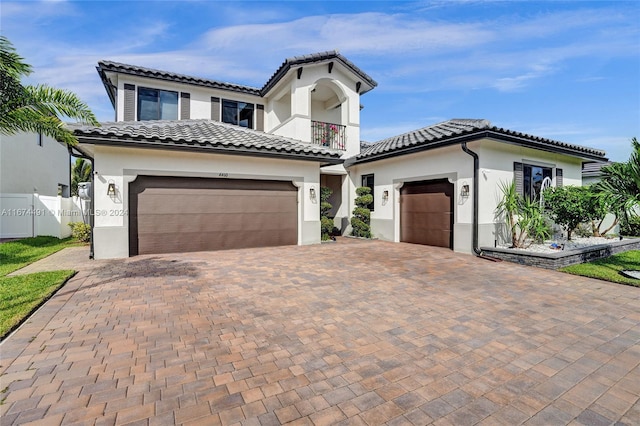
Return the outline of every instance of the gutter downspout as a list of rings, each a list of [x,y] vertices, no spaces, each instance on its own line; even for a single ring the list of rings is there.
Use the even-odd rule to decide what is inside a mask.
[[[482,256],[482,253],[478,246],[478,223],[479,201],[479,196],[478,198],[479,190],[479,158],[478,154],[468,148],[466,142],[462,142],[461,145],[462,150],[467,154],[473,157],[473,204],[472,233],[472,244],[473,252],[478,256]]]
[[[90,161],[91,167],[91,194],[89,214],[90,234],[90,251],[89,258],[94,260],[94,237],[93,233],[94,225],[94,213],[93,215],[94,205],[94,159],[80,152],[76,154],[73,153],[73,148],[68,146],[68,151],[73,157],[82,158]]]

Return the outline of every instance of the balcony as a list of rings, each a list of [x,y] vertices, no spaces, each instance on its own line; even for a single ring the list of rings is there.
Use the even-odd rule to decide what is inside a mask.
[[[315,121],[311,121],[312,133],[311,143],[314,144],[338,150],[346,150],[346,126],[330,123]]]

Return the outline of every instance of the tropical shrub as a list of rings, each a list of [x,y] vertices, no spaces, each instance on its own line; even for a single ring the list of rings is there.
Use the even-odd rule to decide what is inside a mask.
[[[499,186],[502,193],[502,200],[497,204],[496,212],[498,216],[502,216],[507,226],[510,235],[512,248],[525,248],[529,246],[534,242],[539,242],[543,241],[551,235],[551,229],[549,225],[546,221],[538,202],[523,196],[516,191],[515,182],[507,183],[501,182]]]
[[[629,216],[629,217],[622,219],[620,225],[620,235],[640,237],[640,216]]]
[[[76,239],[81,242],[89,242],[91,235],[91,225],[81,222],[73,222],[68,224],[70,225],[72,232],[72,237]]]
[[[614,163],[601,168],[602,175],[600,181],[594,185],[594,190],[603,201],[609,206],[609,210],[621,220],[621,225],[635,222],[635,218],[640,217],[640,143],[635,137],[631,139],[632,147],[632,152],[628,161],[621,163]],[[628,227],[623,228],[628,231],[634,230]]]
[[[353,211],[353,217],[351,218],[352,234],[353,236],[367,238],[371,238],[370,217],[370,210],[366,207],[373,202],[373,197],[371,194],[371,189],[368,187],[358,187],[355,192],[358,196],[355,200],[356,206]]]

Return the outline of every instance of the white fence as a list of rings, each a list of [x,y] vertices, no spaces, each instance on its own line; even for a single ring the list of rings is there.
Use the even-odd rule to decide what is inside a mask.
[[[0,238],[20,238],[44,235],[62,238],[70,236],[71,231],[68,223],[88,221],[87,207],[85,202],[76,197],[70,198],[44,196],[37,194],[0,194]]]

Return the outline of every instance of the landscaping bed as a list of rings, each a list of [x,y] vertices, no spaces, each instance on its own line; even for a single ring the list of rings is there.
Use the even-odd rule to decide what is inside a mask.
[[[591,244],[572,242],[565,242],[564,250],[555,250],[551,249],[552,242],[548,242],[542,246],[550,248],[544,250],[533,246],[528,249],[515,249],[503,247],[481,247],[482,253],[488,256],[515,263],[555,270],[569,266],[588,262],[608,257],[615,254],[631,250],[640,250],[640,238],[618,239],[605,240],[592,238],[583,240],[591,240]]]

